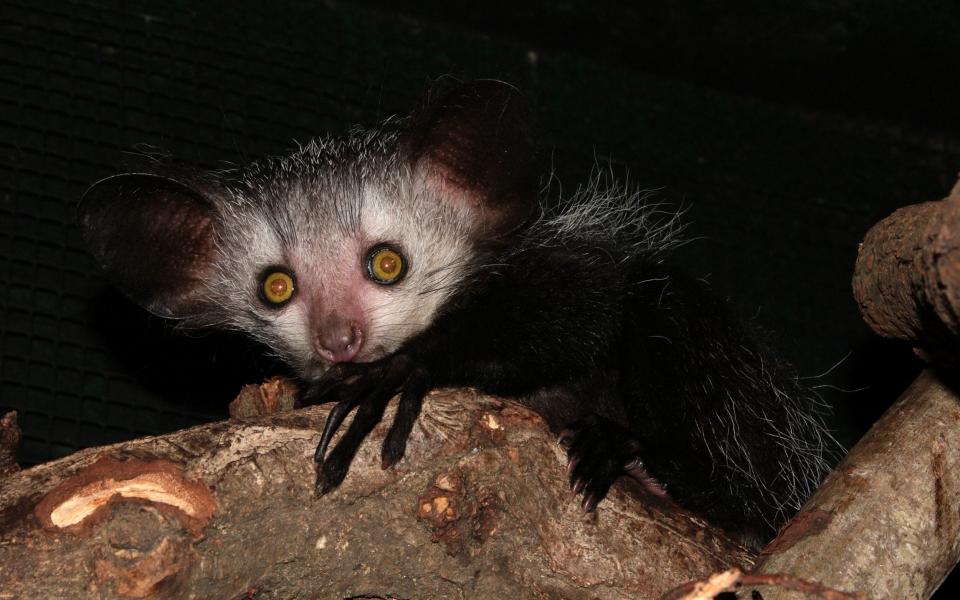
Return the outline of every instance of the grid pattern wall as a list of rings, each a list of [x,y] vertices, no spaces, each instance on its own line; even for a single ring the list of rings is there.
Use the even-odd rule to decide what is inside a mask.
[[[4,0],[0,5],[0,393],[0,410],[18,410],[24,431],[23,462],[40,462],[82,447],[180,428],[226,415],[224,407],[238,387],[268,369],[255,348],[242,348],[219,337],[183,338],[129,304],[102,279],[84,249],[72,219],[76,201],[90,183],[121,168],[127,151],[153,147],[199,165],[213,166],[279,151],[320,132],[337,132],[354,123],[370,124],[412,105],[429,78],[445,74],[497,77],[519,84],[537,103],[540,128],[561,176],[586,172],[596,157],[611,157],[642,185],[667,186],[667,196],[689,203],[694,232],[710,239],[690,246],[681,259],[752,310],[763,307],[759,321],[779,332],[802,372],[815,373],[853,350],[851,388],[865,384],[856,349],[864,334],[849,294],[849,274],[856,246],[866,227],[902,203],[942,196],[960,164],[960,144],[941,136],[913,136],[893,128],[806,113],[671,82],[557,53],[544,55],[521,45],[361,8],[322,3],[84,1],[49,3]]]
[[[225,406],[241,384],[258,378],[256,351],[238,352],[218,338],[184,339],[130,305],[104,281],[84,249],[74,222],[75,203],[91,182],[121,170],[129,152],[158,150],[199,165],[214,166],[284,149],[319,132],[338,131],[355,122],[371,123],[415,101],[428,71],[446,73],[444,54],[424,48],[403,50],[410,25],[400,27],[372,14],[356,14],[291,2],[279,9],[255,2],[193,3],[83,2],[46,3],[0,2],[0,271],[0,409],[16,409],[25,435],[20,459],[29,464],[68,453],[78,448],[171,430],[225,416]],[[424,63],[435,63],[413,72],[399,68],[407,62]],[[384,44],[401,51],[387,53]]]

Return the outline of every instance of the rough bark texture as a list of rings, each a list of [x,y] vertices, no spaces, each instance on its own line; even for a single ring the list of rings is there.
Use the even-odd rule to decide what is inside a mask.
[[[324,498],[314,498],[312,455],[327,410],[321,407],[207,425],[172,434],[82,451],[60,460],[6,476],[0,483],[0,598],[472,598],[652,598],[685,581],[735,565],[750,566],[750,555],[678,508],[652,498],[637,499],[626,482],[617,485],[595,514],[585,516],[566,488],[563,452],[537,415],[498,400],[465,392],[432,393],[413,432],[406,458],[389,471],[379,469],[379,447],[386,425],[381,425],[363,447],[342,487]]]
[[[960,181],[947,199],[902,207],[870,229],[860,247],[853,280],[853,291],[865,320],[880,335],[914,341],[937,361],[957,363],[957,337],[960,333],[960,226]]]
[[[960,558],[960,397],[933,372],[925,371],[842,461],[794,519],[762,553],[755,574],[787,574],[837,590],[863,593],[867,598],[903,600],[929,598]],[[794,592],[762,588],[764,600],[808,597]]]

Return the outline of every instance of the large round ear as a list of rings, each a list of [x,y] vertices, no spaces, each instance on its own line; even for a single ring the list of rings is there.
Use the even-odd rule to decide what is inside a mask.
[[[212,272],[215,243],[213,236],[214,208],[202,195],[178,181],[158,175],[133,173],[113,176],[97,182],[86,191],[79,204],[78,217],[83,236],[94,256],[120,289],[135,301],[153,313],[164,317],[185,318],[206,311],[203,282]]]
[[[478,237],[496,237],[511,232],[525,223],[537,205],[538,177],[533,143],[529,131],[529,109],[526,101],[516,89],[504,83],[489,79],[462,84],[444,91],[435,89],[429,92],[421,107],[411,117],[408,128],[401,138],[404,151],[413,163],[415,173],[422,177],[425,184],[446,200],[463,204],[473,211],[477,227],[475,231]]]

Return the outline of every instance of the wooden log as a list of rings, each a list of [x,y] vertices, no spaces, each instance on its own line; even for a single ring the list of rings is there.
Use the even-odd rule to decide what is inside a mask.
[[[869,230],[859,249],[853,281],[854,294],[866,321],[879,335],[912,341],[924,349],[926,355],[937,363],[956,364],[960,355],[960,232],[960,181],[945,200],[912,205],[899,209]]]
[[[859,593],[868,598],[905,600],[929,598],[960,558],[960,400],[953,386],[932,370],[925,371],[838,465],[794,519],[762,553],[754,574],[784,574],[837,592]],[[811,597],[781,588],[759,588],[765,600]]]
[[[751,554],[663,499],[644,497],[625,478],[593,515],[584,515],[567,488],[563,451],[538,416],[506,402],[467,391],[431,393],[412,435],[405,458],[391,469],[380,470],[379,449],[394,407],[360,451],[343,486],[326,496],[315,498],[312,456],[327,409],[315,407],[256,418],[215,423],[166,435],[81,451],[65,458],[8,475],[0,481],[0,598],[537,598],[653,598],[682,582],[733,566],[750,567]]]

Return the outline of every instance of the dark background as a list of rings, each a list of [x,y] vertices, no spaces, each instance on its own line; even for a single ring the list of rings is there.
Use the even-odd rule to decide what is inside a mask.
[[[0,14],[0,410],[17,409],[24,432],[23,463],[34,464],[86,447],[220,419],[241,384],[258,380],[276,368],[247,343],[219,334],[179,336],[123,299],[103,281],[83,249],[72,218],[76,201],[91,182],[120,170],[132,148],[155,147],[195,164],[214,167],[284,150],[321,132],[338,132],[408,110],[430,79],[443,75],[504,78],[524,90],[535,105],[540,137],[562,182],[574,187],[595,162],[611,163],[640,186],[660,189],[663,198],[688,205],[691,234],[703,238],[681,250],[678,260],[738,303],[745,315],[772,331],[775,344],[820,391],[833,408],[838,438],[850,446],[921,368],[907,347],[878,339],[862,324],[849,288],[857,245],[868,227],[901,205],[945,197],[960,168],[960,12],[955,2],[870,0],[788,2],[658,1],[654,2],[522,1],[466,7],[450,2],[395,3],[279,2],[0,2]]]

